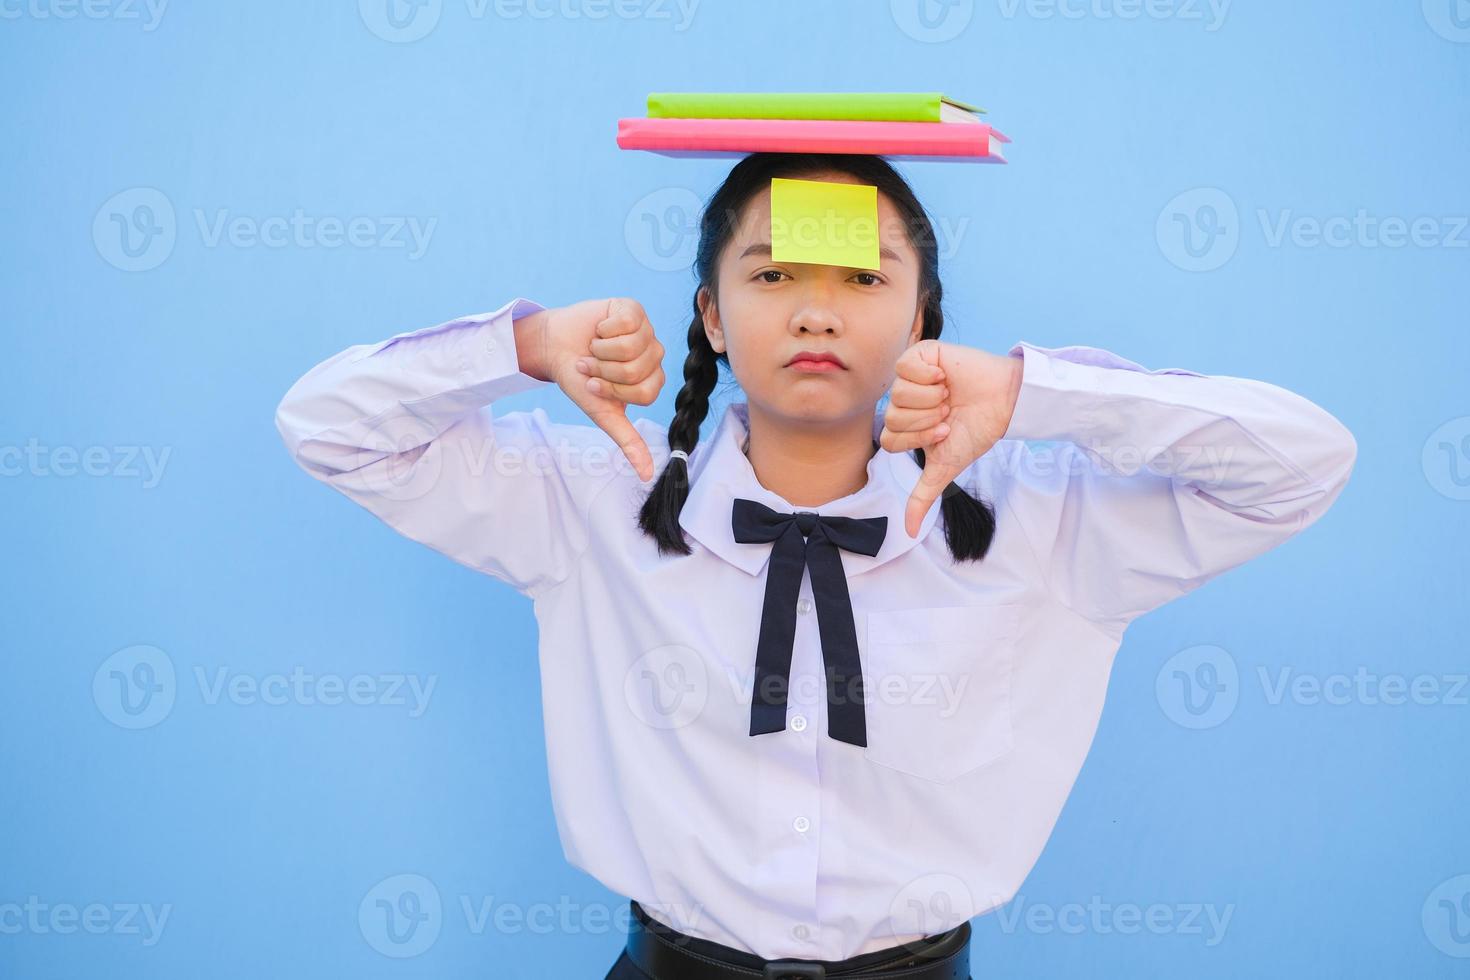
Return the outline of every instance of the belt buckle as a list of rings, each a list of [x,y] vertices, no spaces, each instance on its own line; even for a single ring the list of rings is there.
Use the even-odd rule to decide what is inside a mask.
[[[784,960],[768,962],[765,966],[762,975],[762,980],[791,980],[795,978],[799,980],[826,980],[825,966],[818,963],[808,963],[797,961]]]

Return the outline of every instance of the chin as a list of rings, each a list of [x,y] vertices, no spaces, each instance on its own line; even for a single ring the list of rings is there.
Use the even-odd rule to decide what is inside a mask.
[[[876,410],[876,401],[866,403],[854,398],[851,391],[831,386],[824,386],[800,384],[789,388],[776,399],[775,404],[767,403],[768,410],[797,422],[814,423],[835,423],[847,420],[855,416],[871,417]]]

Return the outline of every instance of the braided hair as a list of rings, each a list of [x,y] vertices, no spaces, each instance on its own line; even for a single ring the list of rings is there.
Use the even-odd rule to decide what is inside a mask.
[[[921,339],[938,338],[943,328],[942,287],[938,274],[938,250],[931,222],[906,181],[881,157],[869,155],[756,153],[743,157],[708,201],[701,217],[700,237],[693,268],[698,283],[687,337],[688,351],[683,368],[683,385],[675,397],[675,413],[668,430],[669,449],[693,453],[719,377],[719,366],[730,367],[727,354],[715,352],[706,334],[699,294],[704,291],[711,302],[718,294],[717,269],[719,256],[731,238],[744,205],[775,178],[838,171],[875,186],[890,199],[900,213],[920,261],[919,291],[923,301]],[[639,509],[639,528],[655,539],[660,555],[692,553],[678,520],[689,491],[688,463],[682,456],[671,456]],[[941,493],[941,509],[948,548],[955,561],[975,561],[985,557],[995,533],[994,509],[953,482]],[[912,454],[921,469],[926,463],[923,449],[913,449]]]

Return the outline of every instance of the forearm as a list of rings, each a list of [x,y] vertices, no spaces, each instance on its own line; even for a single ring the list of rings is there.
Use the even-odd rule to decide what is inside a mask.
[[[545,381],[518,369],[515,332],[531,310],[541,310],[538,304],[518,299],[491,313],[465,317],[397,335],[377,344],[353,346],[317,364],[290,387],[277,408],[275,423],[296,461],[313,473],[339,472],[361,466],[390,449],[401,453],[430,440],[458,419],[500,397],[539,386]],[[388,433],[394,434],[389,447],[384,444]]]
[[[1179,370],[1150,371],[1106,351],[1083,347],[1046,349],[1018,343],[1012,352],[1023,351],[1023,380],[1006,437],[1074,442],[1105,472],[1127,476],[1145,470],[1198,488],[1227,508],[1263,520],[1293,518],[1309,498],[1334,495],[1350,474],[1357,451],[1352,434],[1332,415],[1300,395],[1265,382]]]

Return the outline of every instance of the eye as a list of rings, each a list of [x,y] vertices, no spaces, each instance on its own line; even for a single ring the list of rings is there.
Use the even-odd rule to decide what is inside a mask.
[[[755,278],[759,281],[767,283],[774,283],[781,280],[767,278],[767,276],[786,276],[781,270],[769,269],[756,274]],[[869,281],[862,282],[861,285],[870,286],[882,285],[884,281],[878,274],[864,271],[855,274],[855,277],[866,277]]]

